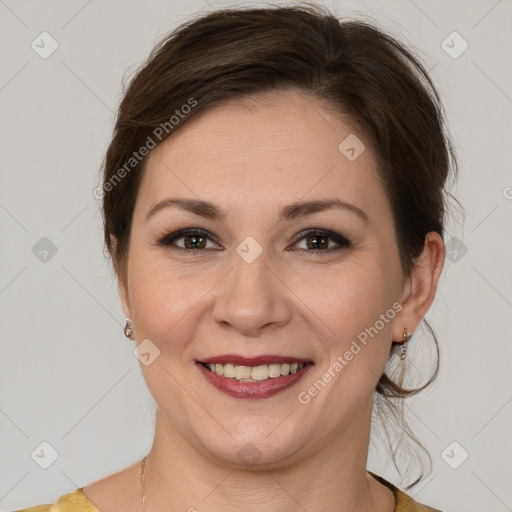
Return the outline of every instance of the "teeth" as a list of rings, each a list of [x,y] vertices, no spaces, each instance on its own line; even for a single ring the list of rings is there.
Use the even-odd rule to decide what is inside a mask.
[[[277,377],[281,377],[281,365],[279,364],[269,364],[268,367],[268,376],[274,379]]]
[[[246,379],[250,379],[251,377],[251,367],[247,366],[239,366],[235,365],[235,377],[237,380]]]
[[[260,366],[253,367],[252,366],[250,378],[254,380],[264,380],[268,378],[269,376],[268,366],[267,365],[264,365]]]
[[[247,366],[241,366],[230,364],[223,365],[217,363],[213,364],[206,364],[207,368],[214,373],[232,379],[248,382],[253,382],[260,381],[296,373],[303,368],[306,364],[290,363],[281,363],[266,365],[262,365],[253,367]]]
[[[218,366],[223,367],[224,376],[228,378],[235,378],[235,368],[233,364],[227,364],[225,365],[220,365]],[[216,368],[217,365],[208,365],[213,372],[212,366]],[[217,373],[216,370],[215,373]]]

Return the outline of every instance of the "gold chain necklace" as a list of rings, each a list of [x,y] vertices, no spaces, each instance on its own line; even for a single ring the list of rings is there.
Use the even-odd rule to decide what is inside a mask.
[[[145,476],[146,464],[148,457],[148,453],[142,460],[140,464],[141,470],[141,500],[140,502],[142,506],[142,510],[145,511],[146,509],[145,483]]]

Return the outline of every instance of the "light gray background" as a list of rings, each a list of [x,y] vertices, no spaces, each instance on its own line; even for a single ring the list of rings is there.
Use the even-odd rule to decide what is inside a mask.
[[[153,432],[153,403],[142,378],[138,360],[131,354],[135,345],[122,335],[124,317],[117,296],[116,283],[104,257],[99,206],[92,193],[113,126],[115,110],[120,100],[122,75],[139,64],[160,37],[193,14],[236,4],[216,1],[30,1],[0,0],[0,152],[1,174],[0,203],[1,243],[0,297],[1,322],[1,392],[0,403],[1,455],[0,511],[45,503],[134,463],[149,451]],[[499,512],[512,509],[512,455],[511,308],[511,240],[512,178],[510,166],[512,92],[511,67],[511,0],[448,1],[392,0],[385,2],[325,2],[340,17],[361,17],[375,22],[417,47],[442,93],[461,166],[461,176],[455,193],[465,205],[465,219],[457,214],[449,226],[446,241],[455,236],[464,242],[468,253],[459,252],[446,261],[435,305],[427,315],[439,336],[442,353],[441,373],[434,387],[407,406],[415,431],[432,455],[434,466],[431,475],[410,492],[416,499],[449,512],[473,510]],[[60,46],[48,59],[42,59],[30,46],[43,30],[49,32]],[[455,30],[470,44],[467,50],[455,60],[444,51],[441,43]],[[45,470],[30,456],[46,440],[58,453],[58,459]],[[369,468],[399,484],[388,460],[372,453]],[[31,250],[43,236],[57,246],[57,253],[42,263]],[[445,462],[447,452],[452,464],[461,458],[465,449],[470,457],[455,470]],[[454,441],[458,443],[453,450],[443,451]]]

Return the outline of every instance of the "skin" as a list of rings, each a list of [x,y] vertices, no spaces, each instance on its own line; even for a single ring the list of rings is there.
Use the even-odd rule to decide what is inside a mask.
[[[393,493],[366,473],[373,392],[389,356],[392,341],[401,341],[404,329],[413,333],[433,302],[444,259],[444,243],[437,233],[428,233],[423,251],[410,278],[403,278],[391,208],[379,178],[370,146],[354,161],[349,161],[337,147],[351,133],[363,140],[347,119],[326,110],[313,97],[283,90],[241,102],[232,100],[200,113],[150,153],[134,211],[127,268],[127,286],[119,286],[124,312],[132,321],[137,344],[148,338],[161,352],[149,366],[141,364],[144,379],[157,404],[156,431],[146,473],[147,510],[267,511],[388,511],[395,509]],[[231,398],[210,385],[196,367],[196,361],[226,352],[244,355],[281,354],[313,360],[316,366],[296,385],[270,398],[251,400]],[[103,512],[140,510],[140,463],[84,488],[85,495]],[[376,322],[396,302],[403,308],[306,406],[299,402],[298,393],[308,390],[364,330]],[[280,222],[278,211],[291,202],[333,198],[348,202],[366,212],[367,222],[347,210],[331,209]],[[162,209],[146,221],[147,212],[159,201],[175,196],[209,201],[227,211],[224,223],[175,208]],[[200,228],[212,234],[205,248],[184,253],[158,243],[166,235],[183,228]],[[307,228],[324,228],[348,238],[350,246],[339,246],[333,238],[315,252],[315,233],[299,240],[294,236]],[[263,248],[255,262],[247,263],[235,250],[248,235]],[[251,468],[243,464],[236,454],[247,442],[257,447],[261,458]],[[183,249],[190,238],[173,241]]]

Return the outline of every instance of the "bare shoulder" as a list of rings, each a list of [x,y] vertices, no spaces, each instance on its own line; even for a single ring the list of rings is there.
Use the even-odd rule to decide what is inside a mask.
[[[87,499],[97,508],[102,511],[109,512],[139,512],[140,486],[139,463],[135,464],[104,478],[91,483],[83,487],[83,492]]]

